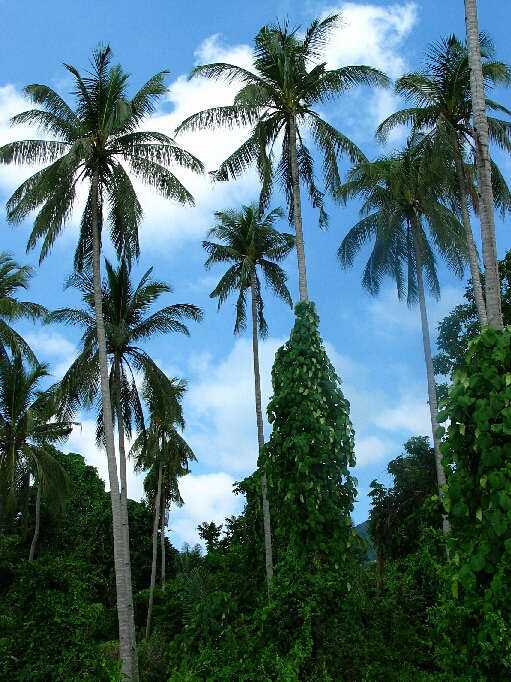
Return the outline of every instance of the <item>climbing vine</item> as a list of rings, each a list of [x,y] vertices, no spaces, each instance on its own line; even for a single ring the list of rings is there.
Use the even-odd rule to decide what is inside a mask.
[[[448,485],[443,502],[451,523],[452,531],[451,553],[452,593],[454,599],[449,618],[444,619],[444,642],[448,649],[455,640],[453,629],[458,630],[457,655],[446,656],[459,680],[499,680],[508,678],[511,662],[510,623],[511,611],[509,596],[511,588],[511,326],[504,331],[494,328],[486,328],[479,337],[470,344],[464,365],[453,373],[453,382],[442,410],[437,418],[439,422],[451,420],[447,430],[440,428],[439,435],[448,434],[441,447],[448,476]]]

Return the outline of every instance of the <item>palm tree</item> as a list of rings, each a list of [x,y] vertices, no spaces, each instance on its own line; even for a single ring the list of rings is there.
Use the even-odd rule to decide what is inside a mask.
[[[41,392],[37,390],[40,380],[50,375],[45,364],[25,368],[20,354],[0,356],[0,535],[2,531],[2,520],[13,516],[28,500],[31,475],[37,485],[35,531],[30,550],[29,561],[33,559],[39,532],[41,493],[48,493],[55,504],[61,505],[67,495],[70,480],[61,465],[49,454],[43,445],[64,441],[72,430],[73,423],[68,420],[54,420],[55,404],[51,391]]]
[[[35,303],[19,301],[15,296],[19,289],[28,289],[30,279],[34,273],[33,268],[27,265],[21,266],[14,261],[11,254],[5,251],[0,253],[0,355],[6,357],[6,348],[14,354],[21,354],[35,366],[38,364],[33,352],[26,342],[12,327],[10,323],[23,318],[32,320],[44,319],[48,312],[43,306]]]
[[[284,217],[281,210],[276,208],[265,216],[260,215],[257,205],[242,206],[241,211],[229,210],[215,213],[218,223],[208,231],[207,237],[217,239],[220,243],[205,240],[203,245],[209,256],[205,264],[208,269],[215,263],[226,263],[231,264],[210,296],[218,298],[218,309],[233,291],[238,293],[234,332],[238,334],[245,330],[246,324],[247,291],[251,293],[252,338],[256,412],[259,453],[264,445],[258,342],[258,336],[264,339],[267,335],[267,324],[264,318],[260,279],[258,275],[258,267],[263,271],[267,287],[292,308],[292,300],[286,285],[287,275],[277,263],[286,258],[296,243],[293,234],[278,232],[274,226],[276,219]],[[261,478],[267,583],[270,590],[273,573],[270,512],[266,494],[266,474]]]
[[[323,205],[324,193],[316,186],[313,159],[303,137],[307,130],[323,158],[323,175],[326,192],[334,194],[341,183],[338,167],[338,159],[345,154],[354,162],[365,159],[359,148],[345,136],[321,118],[315,109],[358,85],[385,86],[390,82],[382,72],[367,66],[348,66],[328,71],[322,58],[329,37],[340,25],[340,15],[334,15],[321,20],[314,20],[303,37],[298,34],[298,29],[290,30],[286,22],[283,26],[271,24],[261,28],[255,39],[253,72],[231,64],[220,63],[198,66],[192,72],[191,77],[200,76],[229,83],[238,83],[242,86],[235,98],[233,105],[208,109],[193,115],[181,123],[177,131],[251,125],[250,137],[220,166],[214,177],[221,180],[234,179],[255,163],[262,183],[260,209],[268,207],[276,177],[285,193],[289,209],[289,218],[294,222],[298,263],[300,300],[308,300],[301,209],[300,182],[305,185],[313,206],[320,210],[320,226],[326,226],[327,220]],[[280,137],[282,142],[280,158],[275,165],[274,147]]]
[[[430,132],[432,153],[453,159],[460,206],[467,239],[469,261],[481,328],[487,324],[487,312],[480,279],[479,260],[472,233],[468,207],[468,196],[474,196],[475,192],[471,180],[471,171],[467,172],[464,157],[467,150],[475,152],[476,147],[475,132],[472,124],[471,77],[467,48],[453,35],[428,48],[426,69],[407,74],[398,79],[395,86],[396,93],[402,95],[412,106],[391,115],[378,127],[377,136],[384,141],[390,130],[398,125],[411,123],[414,131]],[[505,64],[494,59],[494,45],[487,36],[481,36],[484,60],[482,65],[486,89],[499,84],[509,84],[511,80],[511,69]],[[492,141],[502,148],[511,151],[511,124],[489,116],[490,134]],[[487,97],[485,101],[487,109],[511,114],[506,108]],[[493,182],[503,184],[501,190],[509,194],[498,168],[493,167]],[[508,207],[504,201],[503,209]]]
[[[146,639],[150,634],[152,612],[156,579],[157,551],[157,540],[158,530],[161,521],[161,570],[162,590],[165,590],[165,542],[166,512],[171,503],[182,504],[177,478],[188,473],[188,462],[196,460],[194,453],[175,427],[185,428],[181,403],[186,387],[185,381],[170,380],[171,390],[161,388],[145,380],[143,392],[150,411],[150,426],[147,432],[140,434],[135,441],[129,454],[136,459],[136,469],[149,472],[144,481],[144,486],[148,498],[154,500],[155,513],[153,526],[152,549],[152,567],[148,611],[146,625]]]
[[[410,143],[403,152],[382,157],[371,163],[367,162],[354,167],[349,173],[349,179],[341,188],[339,198],[344,204],[349,198],[362,197],[364,201],[360,214],[364,216],[346,235],[338,251],[338,260],[343,268],[352,266],[355,256],[364,244],[374,240],[374,246],[363,273],[362,286],[373,295],[377,295],[386,276],[395,279],[399,300],[406,296],[408,305],[419,302],[427,377],[431,424],[434,444],[438,485],[441,489],[446,482],[436,431],[438,427],[436,417],[438,410],[425,298],[425,284],[433,296],[438,299],[440,291],[436,268],[436,258],[430,241],[456,275],[462,276],[466,250],[463,227],[454,215],[438,198],[431,166],[424,167],[420,151]]]
[[[143,376],[145,382],[155,390],[172,394],[177,389],[145,351],[137,345],[152,338],[157,334],[179,331],[189,336],[189,330],[182,320],[189,319],[199,321],[203,318],[201,309],[191,304],[178,304],[167,306],[148,315],[151,307],[163,293],[172,293],[172,287],[164,282],[151,278],[152,268],[145,273],[137,286],[133,287],[127,262],[124,258],[116,269],[105,259],[106,278],[102,285],[102,305],[106,336],[107,353],[111,360],[109,377],[113,417],[117,423],[122,507],[124,515],[123,526],[126,535],[125,544],[129,546],[125,441],[125,437],[131,438],[133,424],[140,432],[145,430],[143,410],[135,379],[137,371]],[[98,445],[103,443],[105,436],[101,402],[97,336],[94,315],[94,285],[90,272],[73,273],[67,280],[67,286],[73,286],[82,293],[87,310],[61,309],[50,314],[49,320],[78,326],[83,329],[80,354],[60,382],[60,389],[64,402],[89,408],[96,405],[98,414],[96,437]],[[126,561],[126,571],[130,571],[130,564]]]
[[[74,78],[76,111],[72,110],[56,92],[44,85],[29,85],[23,91],[38,108],[16,115],[10,123],[32,125],[55,138],[51,140],[31,140],[10,143],[0,148],[0,163],[49,164],[22,183],[7,202],[7,217],[10,223],[19,223],[40,206],[28,243],[29,250],[42,240],[40,260],[45,258],[70,217],[75,203],[78,186],[84,181],[88,187],[88,195],[82,219],[75,263],[79,270],[92,265],[105,440],[111,493],[120,647],[122,670],[131,679],[138,680],[138,668],[130,581],[125,576],[124,564],[128,561],[122,524],[123,515],[118,481],[109,386],[107,354],[102,309],[100,259],[103,223],[106,219],[117,254],[130,260],[139,254],[138,229],[143,212],[123,162],[137,178],[166,197],[182,203],[193,204],[193,197],[167,168],[173,162],[197,172],[203,172],[202,163],[183,150],[170,138],[160,133],[137,130],[145,117],[152,113],[155,101],[167,91],[163,82],[167,72],[158,73],[147,82],[131,100],[127,97],[128,75],[118,66],[110,66],[112,55],[110,48],[101,46],[93,52],[92,69],[84,78],[75,67],[64,65]]]
[[[467,42],[474,124],[474,130],[476,141],[476,160],[478,176],[479,196],[481,203],[481,227],[483,258],[485,270],[485,285],[488,316],[488,325],[503,328],[495,231],[494,214],[494,204],[491,177],[491,162],[489,148],[489,122],[487,118],[484,85],[484,76],[482,65],[477,14],[477,5],[476,0],[465,0],[465,15]]]

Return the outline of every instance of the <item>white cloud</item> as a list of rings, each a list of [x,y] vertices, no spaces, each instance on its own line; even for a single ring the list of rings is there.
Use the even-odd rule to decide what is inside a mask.
[[[184,541],[194,544],[201,541],[197,532],[197,526],[203,522],[209,522],[214,521],[217,525],[223,524],[226,517],[239,514],[242,510],[244,502],[243,497],[234,495],[232,487],[235,480],[228,474],[223,472],[200,475],[187,475],[179,480],[179,486],[182,497],[185,503],[182,508],[171,507],[169,520],[170,538],[173,545],[179,549]]]
[[[394,442],[383,439],[377,436],[369,436],[357,439],[355,443],[355,451],[357,468],[362,467],[370,466],[388,459],[396,450]]]
[[[326,57],[329,68],[338,68],[348,65],[364,65],[374,67],[387,74],[390,78],[395,79],[403,74],[408,67],[402,46],[405,39],[410,33],[417,20],[417,7],[416,3],[396,4],[385,7],[372,4],[362,4],[347,2],[327,8],[322,16],[340,13],[344,23],[330,41],[326,50]],[[342,131],[350,130],[359,143],[372,140],[376,127],[386,118],[400,107],[399,99],[387,90],[375,89],[369,92],[365,89],[357,88],[347,96],[342,98],[336,108],[342,116]],[[406,133],[397,129],[389,138],[389,143],[396,144],[402,142]]]
[[[251,341],[238,339],[227,357],[215,366],[208,355],[192,356],[189,369],[199,378],[192,380],[185,400],[185,411],[187,415],[187,439],[200,462],[210,467],[224,468],[242,477],[256,469],[257,455],[257,438]],[[276,339],[268,339],[259,346],[263,406],[267,405],[271,391],[271,370],[276,350],[284,341]]]
[[[374,424],[387,431],[406,431],[414,435],[429,435],[431,431],[430,411],[427,401],[427,396],[426,381],[421,388],[417,384],[417,390],[401,393],[399,403],[393,407],[384,407],[372,420]]]
[[[74,428],[67,442],[62,448],[62,452],[75,452],[83,456],[87,464],[96,467],[100,478],[105,482],[106,490],[109,491],[110,487],[106,452],[102,449],[98,449],[95,444],[95,433],[96,425],[95,420],[86,418],[79,414],[76,421],[80,421],[80,425]],[[133,465],[128,459],[127,466],[127,483],[128,497],[137,501],[141,499],[144,495],[143,482],[145,476],[135,474],[133,470]],[[128,454],[131,443],[126,441],[126,451]],[[119,481],[119,464],[117,460],[117,473]]]
[[[350,64],[362,64],[374,67],[385,72],[392,78],[400,77],[407,66],[401,52],[402,43],[416,23],[418,10],[416,3],[396,4],[385,7],[377,5],[346,2],[329,8],[324,12],[324,16],[331,14],[340,13],[343,21],[343,26],[329,43],[326,54],[330,68],[337,68]]]
[[[75,358],[77,349],[74,344],[57,332],[42,330],[36,332],[28,332],[23,336],[36,355],[39,359],[43,359],[51,363],[50,370],[54,377],[61,379]]]

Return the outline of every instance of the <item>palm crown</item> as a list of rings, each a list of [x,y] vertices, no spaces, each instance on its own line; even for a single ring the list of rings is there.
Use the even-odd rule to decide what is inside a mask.
[[[38,392],[38,385],[43,378],[49,376],[47,365],[38,365],[27,369],[19,355],[7,356],[0,357],[0,516],[9,516],[17,509],[19,501],[25,499],[28,488],[29,474],[33,475],[40,485],[52,492],[57,500],[62,501],[69,486],[68,477],[60,465],[44,448],[45,443],[56,443],[64,441],[72,430],[73,424],[67,420],[54,420],[56,406],[52,392]]]
[[[1,252],[0,257],[0,355],[6,358],[6,348],[10,349],[14,353],[20,353],[29,360],[32,364],[36,365],[37,361],[32,350],[24,339],[12,327],[10,323],[23,318],[32,320],[45,318],[49,312],[42,306],[35,303],[18,300],[15,296],[19,289],[28,289],[29,281],[33,274],[33,268],[27,265],[19,266],[8,252]]]
[[[374,240],[374,246],[363,273],[362,284],[373,295],[378,293],[385,277],[390,276],[395,280],[399,299],[406,297],[409,306],[417,301],[417,267],[423,268],[430,293],[438,299],[440,289],[436,268],[436,258],[431,241],[456,275],[461,276],[466,256],[466,243],[461,224],[451,210],[439,199],[438,190],[441,178],[431,171],[437,170],[440,174],[442,169],[425,168],[420,147],[409,143],[405,151],[381,157],[372,163],[366,162],[356,166],[348,173],[348,180],[342,187],[338,197],[343,203],[354,197],[363,198],[361,213],[364,217],[349,231],[338,250],[338,260],[343,267],[350,267],[357,253],[365,243]],[[417,253],[422,263],[417,263]],[[430,240],[425,229],[427,224]]]
[[[336,15],[313,21],[303,37],[287,26],[271,25],[263,27],[255,38],[253,72],[231,64],[219,63],[195,67],[190,77],[199,76],[242,85],[232,105],[205,110],[188,118],[180,124],[177,131],[209,128],[215,126],[251,125],[252,129],[247,140],[223,163],[214,175],[220,181],[238,177],[252,165],[256,164],[261,182],[260,204],[262,209],[268,207],[276,179],[286,196],[290,218],[295,224],[301,301],[308,298],[301,216],[300,182],[304,184],[314,207],[320,211],[320,225],[326,226],[327,218],[324,208],[324,193],[316,184],[312,154],[305,143],[304,134],[306,129],[323,157],[323,177],[326,191],[334,194],[341,183],[338,165],[339,158],[345,154],[354,162],[365,158],[359,148],[345,136],[321,118],[314,108],[331,100],[358,85],[387,86],[388,78],[378,70],[367,66],[349,66],[328,71],[322,57],[330,35],[340,25],[340,17]],[[280,138],[283,145],[277,164],[274,149]]]
[[[80,267],[91,258],[92,240],[91,232],[93,205],[93,174],[97,173],[99,218],[102,223],[104,205],[108,207],[106,219],[117,254],[130,259],[139,255],[138,230],[143,211],[123,162],[134,176],[166,197],[182,203],[193,203],[193,198],[181,183],[167,168],[172,162],[198,172],[202,172],[202,164],[194,156],[183,150],[169,137],[161,133],[137,130],[144,118],[154,111],[155,101],[166,92],[164,81],[167,72],[161,72],[152,77],[131,100],[127,97],[128,76],[119,65],[110,66],[112,55],[110,48],[99,47],[94,53],[92,73],[83,77],[74,66],[64,65],[74,77],[76,106],[75,111],[52,89],[44,85],[29,85],[24,90],[26,96],[39,107],[14,116],[11,124],[29,124],[52,136],[54,140],[32,140],[9,143],[0,149],[0,163],[50,164],[29,178],[16,190],[7,203],[8,221],[18,223],[40,206],[28,244],[31,249],[42,238],[41,260],[46,256],[71,214],[76,199],[77,187],[83,181],[90,183],[88,198],[81,222],[81,233],[76,255],[76,265]]]
[[[160,333],[179,332],[190,335],[184,320],[201,321],[202,309],[190,304],[174,304],[150,313],[151,308],[162,294],[172,292],[172,286],[151,277],[152,268],[145,273],[135,288],[132,283],[128,265],[124,259],[116,269],[106,259],[105,264],[106,276],[102,286],[103,313],[105,325],[107,351],[111,359],[110,381],[115,390],[111,390],[112,399],[120,392],[124,426],[130,438],[133,421],[139,430],[144,428],[143,411],[135,381],[135,375],[138,371],[150,382],[167,387],[169,379],[140,345]],[[88,273],[76,273],[67,279],[67,286],[73,286],[83,293],[86,310],[63,309],[53,312],[50,316],[51,320],[81,327],[84,331],[81,341],[82,351],[61,381],[61,390],[65,400],[90,406],[99,398],[99,374],[98,349],[94,313],[94,300],[92,276]],[[97,438],[101,440],[102,431],[101,406],[98,405],[98,423]]]
[[[267,324],[264,318],[264,308],[261,292],[261,286],[257,268],[262,270],[267,285],[273,293],[291,306],[292,301],[286,285],[287,275],[277,263],[285,259],[294,246],[296,240],[292,234],[278,232],[274,226],[277,219],[282,217],[281,209],[276,209],[261,218],[256,204],[243,206],[241,211],[229,210],[215,213],[218,223],[208,231],[207,236],[216,239],[221,243],[204,240],[203,245],[209,256],[205,264],[206,268],[210,268],[214,263],[232,263],[210,296],[218,299],[218,308],[222,305],[232,292],[238,292],[234,333],[239,334],[246,329],[246,315],[247,293],[254,284],[257,313],[257,325],[260,336],[264,338],[267,334]]]

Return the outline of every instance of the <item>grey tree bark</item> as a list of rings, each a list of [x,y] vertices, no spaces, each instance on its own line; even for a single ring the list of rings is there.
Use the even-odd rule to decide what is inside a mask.
[[[468,204],[466,186],[466,176],[463,165],[459,143],[455,134],[453,131],[452,139],[454,150],[455,163],[459,189],[463,223],[466,235],[470,267],[474,293],[480,326],[483,328],[488,324],[486,306],[483,293],[480,276],[479,259],[473,236],[468,208]]]
[[[153,528],[152,547],[152,563],[150,589],[146,627],[146,639],[148,639],[150,634],[150,630],[156,578],[157,556],[157,540],[160,517],[160,509],[163,471],[163,463],[160,459],[159,465],[157,493],[155,503],[155,512]]]
[[[161,516],[160,542],[161,546],[161,590],[165,592],[166,586],[166,563],[165,540],[165,530],[167,518],[166,511],[166,505],[167,503],[165,495],[165,490],[163,490],[163,496]]]
[[[304,243],[302,221],[300,188],[297,157],[297,141],[296,118],[295,114],[291,114],[289,124],[290,152],[290,161],[293,190],[293,212],[296,241],[296,248],[298,264],[299,286],[299,291],[300,301],[307,301],[308,297]]]
[[[29,553],[29,557],[28,561],[32,563],[34,556],[36,547],[39,535],[40,529],[40,516],[41,494],[41,484],[39,481],[37,489],[36,501],[35,510],[35,528],[33,537]]]
[[[495,231],[493,190],[491,180],[491,162],[489,150],[489,139],[479,34],[476,0],[465,0],[465,17],[473,115],[476,143],[476,159],[480,207],[483,261],[484,265],[487,317],[488,325],[499,328],[503,327]]]
[[[419,246],[417,242],[417,234],[412,223],[412,235],[416,264],[416,268],[422,335],[427,377],[429,408],[435,456],[436,471],[440,497],[444,496],[442,488],[446,483],[446,478],[442,462],[442,455],[440,451],[440,440],[435,436],[438,425],[437,420],[438,406],[431,349],[431,345],[427,315],[422,270],[422,260]],[[450,525],[446,516],[444,514],[443,521],[443,527],[444,533],[450,532]]]
[[[121,403],[120,388],[121,367],[119,358],[115,355],[114,362],[115,403],[118,431],[119,458],[120,478],[120,494],[123,538],[124,548],[124,563],[126,590],[126,595],[128,607],[132,614],[133,628],[130,627],[131,651],[136,651],[136,635],[134,625],[134,612],[129,537],[129,525],[127,501],[127,482],[126,465],[125,436]],[[138,679],[138,655],[132,658],[132,671],[133,679]]]
[[[94,301],[98,347],[98,357],[100,370],[103,422],[104,426],[112,512],[114,555],[119,633],[120,656],[122,661],[122,671],[134,682],[138,682],[137,667],[134,661],[137,657],[137,651],[133,647],[131,634],[134,630],[133,612],[129,610],[128,605],[124,565],[125,559],[121,503],[115,449],[111,401],[109,386],[108,365],[105,330],[103,318],[101,284],[99,218],[98,209],[99,185],[99,170],[94,167],[92,179],[91,195],[93,251],[93,277]]]
[[[253,272],[251,279],[251,294],[252,328],[253,362],[257,427],[258,441],[258,449],[260,453],[264,445],[264,436],[262,412],[258,340],[258,332],[255,277]],[[266,473],[261,477],[264,536],[265,554],[265,561],[267,582],[268,598],[270,597],[271,587],[273,576],[273,564],[271,530],[271,520],[269,503],[267,497],[267,484]]]

